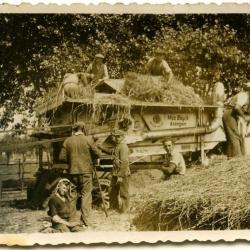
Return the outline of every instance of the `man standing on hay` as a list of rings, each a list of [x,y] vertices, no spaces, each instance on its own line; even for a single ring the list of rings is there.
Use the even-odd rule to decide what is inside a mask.
[[[232,108],[230,110],[226,110],[224,113],[223,118],[223,122],[226,135],[227,139],[227,154],[228,158],[235,157],[239,157],[245,154],[244,144],[245,130],[244,132],[242,128],[239,129],[239,125],[241,124],[250,122],[250,117],[246,115],[248,110],[249,104],[249,102],[250,82],[246,82],[243,86],[244,91],[239,92],[239,93],[232,98],[232,100],[231,104]],[[243,123],[241,122],[239,121],[243,121]]]
[[[81,197],[81,218],[84,224],[87,226],[89,225],[89,220],[92,204],[92,186],[93,188],[92,179],[92,173],[93,169],[92,154],[97,157],[100,157],[101,153],[100,151],[91,139],[86,136],[85,125],[83,122],[76,122],[73,127],[73,135],[65,140],[59,157],[61,161],[66,161],[69,165],[68,173],[70,179],[77,187]]]
[[[166,151],[166,159],[163,166],[162,165],[162,170],[165,176],[165,179],[169,179],[172,174],[177,174],[184,175],[186,171],[186,167],[184,159],[181,153],[177,152],[174,148],[174,144],[173,140],[169,138],[165,138],[163,141],[163,146]]]
[[[129,149],[126,143],[124,142],[125,132],[121,130],[117,130],[112,133],[112,140],[114,141],[115,145],[114,149],[101,148],[104,152],[113,155],[113,164],[111,184],[110,197],[110,208],[115,209],[122,213],[129,211],[129,181],[130,177],[129,158]]]
[[[163,50],[157,49],[155,53],[155,57],[150,58],[145,67],[146,71],[146,73],[155,76],[163,76],[167,78],[169,83],[172,80],[173,76],[172,70],[171,69],[168,64],[164,59],[165,53]]]
[[[97,84],[100,82],[101,82],[106,79],[109,79],[109,76],[107,66],[103,63],[104,57],[102,54],[96,54],[95,57],[94,61],[88,66],[86,73],[87,73],[91,76],[90,77],[92,84]]]

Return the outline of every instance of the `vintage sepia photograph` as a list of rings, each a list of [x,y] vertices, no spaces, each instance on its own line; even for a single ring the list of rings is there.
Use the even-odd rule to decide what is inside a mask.
[[[91,232],[162,232],[232,230],[250,229],[250,97],[250,15],[246,13],[196,14],[146,14],[140,13],[108,14],[94,13],[76,14],[0,13],[0,189],[0,235],[36,234],[47,235],[67,233],[73,234]]]

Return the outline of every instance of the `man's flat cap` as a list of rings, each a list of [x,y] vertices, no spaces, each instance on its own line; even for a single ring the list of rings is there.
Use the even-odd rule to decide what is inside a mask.
[[[104,59],[104,55],[100,54],[97,54],[96,53],[95,58],[99,58]]]

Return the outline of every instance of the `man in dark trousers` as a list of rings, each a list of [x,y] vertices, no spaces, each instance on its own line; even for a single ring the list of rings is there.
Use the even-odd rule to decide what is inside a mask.
[[[69,165],[68,173],[71,180],[78,188],[79,192],[81,196],[81,218],[83,222],[87,227],[89,223],[88,220],[90,215],[92,203],[92,173],[93,167],[92,156],[100,157],[101,152],[90,138],[85,135],[85,126],[83,122],[76,122],[73,127],[73,135],[65,140],[60,154],[60,160],[66,161]]]
[[[116,209],[121,213],[125,212],[129,210],[129,181],[130,177],[129,158],[129,149],[127,145],[124,141],[125,132],[121,130],[117,130],[112,133],[112,139],[116,146],[112,149],[100,148],[105,152],[113,156],[113,164],[111,184],[110,197],[110,209]]]

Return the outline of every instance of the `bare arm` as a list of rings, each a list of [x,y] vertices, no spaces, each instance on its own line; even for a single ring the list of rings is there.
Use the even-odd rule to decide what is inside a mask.
[[[242,117],[245,121],[247,121],[247,117],[246,117],[242,108],[240,105],[236,104],[234,108],[234,109],[237,113],[238,115]]]
[[[173,79],[173,73],[167,62],[166,62],[164,59],[162,63],[164,77],[165,75],[168,79],[168,83],[169,82]]]
[[[168,74],[168,83],[172,81],[173,77],[172,69]]]
[[[90,66],[87,67],[86,73],[92,73],[92,63],[88,65]]]
[[[104,65],[104,75],[102,80],[110,79],[109,78],[108,70],[106,65]]]
[[[88,137],[88,144],[91,150],[94,154],[96,157],[101,157],[101,152],[100,150],[96,145],[92,138]]]
[[[86,72],[88,75],[87,76],[91,79],[95,78],[94,77],[94,73],[93,75],[92,70],[93,64],[91,63],[88,67],[86,71]]]

